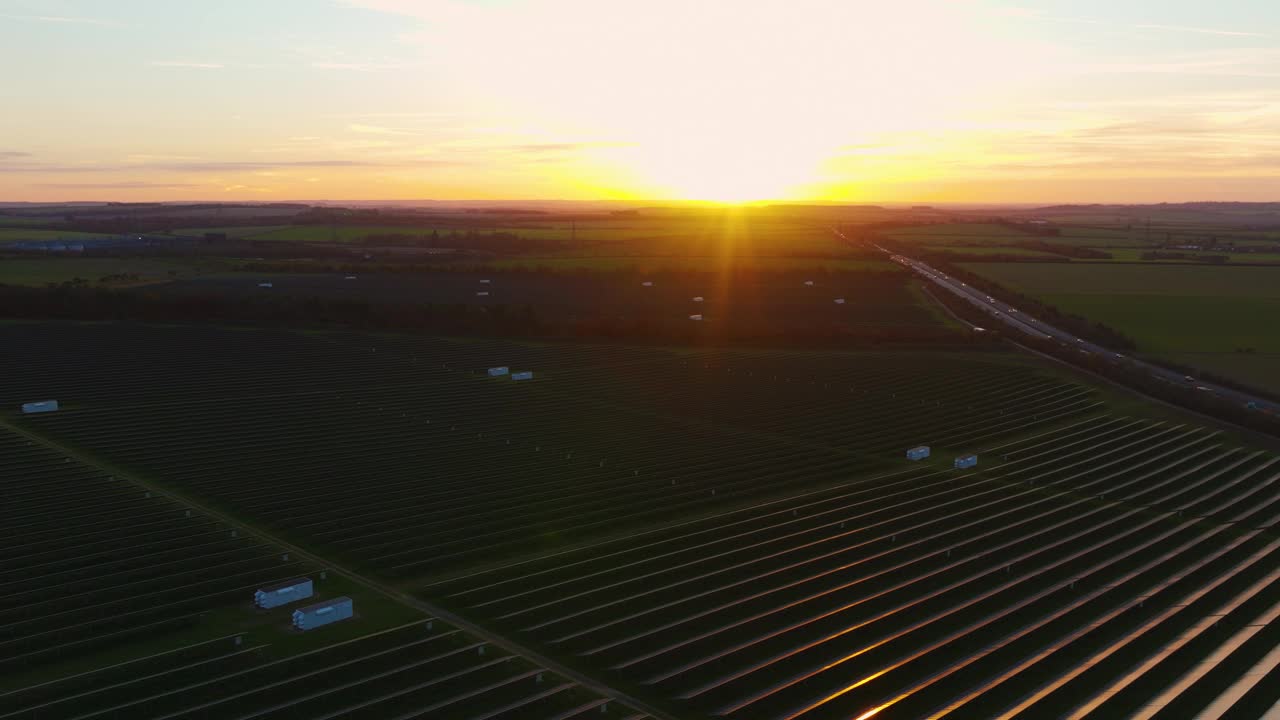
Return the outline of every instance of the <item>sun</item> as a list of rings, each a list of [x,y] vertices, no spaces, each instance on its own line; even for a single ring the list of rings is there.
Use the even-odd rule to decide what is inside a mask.
[[[612,158],[629,169],[629,174],[654,195],[684,201],[735,204],[792,199],[798,196],[803,188],[812,183],[822,158],[820,151],[796,147],[794,143],[778,142],[776,137],[741,135],[729,131],[716,135],[698,131],[637,142],[624,156]]]

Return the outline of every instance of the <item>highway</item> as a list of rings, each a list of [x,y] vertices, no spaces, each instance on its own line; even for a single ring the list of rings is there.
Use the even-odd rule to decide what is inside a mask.
[[[1059,329],[1016,308],[1000,301],[922,262],[894,252],[873,243],[874,247],[889,256],[891,260],[911,270],[934,285],[968,302],[988,315],[993,327],[1001,325],[1042,340],[1056,340],[1068,347],[1073,347],[1084,356],[1096,356],[1127,364],[1147,372],[1153,377],[1178,386],[1193,388],[1198,392],[1204,392],[1231,403],[1263,412],[1280,412],[1280,406],[1267,399],[1220,385],[1196,379],[1145,361],[1125,355]],[[854,244],[838,229],[832,230],[846,244]]]

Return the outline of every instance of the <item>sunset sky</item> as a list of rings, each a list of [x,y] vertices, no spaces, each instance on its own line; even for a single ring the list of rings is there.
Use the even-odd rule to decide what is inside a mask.
[[[1135,202],[1198,200],[1280,200],[1280,2],[1269,0],[644,0],[0,0],[0,200],[582,199],[819,200],[865,202]]]

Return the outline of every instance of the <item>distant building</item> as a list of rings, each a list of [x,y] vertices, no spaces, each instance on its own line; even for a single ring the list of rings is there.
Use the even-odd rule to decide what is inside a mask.
[[[517,381],[529,380],[533,379],[533,371],[523,371],[511,374],[512,380]]]
[[[506,375],[509,373],[509,368],[505,366],[501,366],[499,367],[493,367],[489,368],[487,372],[488,376],[492,377],[496,377]]]
[[[977,465],[978,459],[977,455],[970,454],[956,458],[954,461],[954,468],[959,469],[965,469],[974,467]]]
[[[917,447],[908,449],[906,452],[907,459],[914,461],[922,460],[930,456],[930,448],[927,446],[919,446]]]

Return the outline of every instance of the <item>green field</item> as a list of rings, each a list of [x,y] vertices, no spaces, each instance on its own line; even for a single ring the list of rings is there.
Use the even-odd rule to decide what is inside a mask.
[[[1280,333],[1269,319],[1280,316],[1280,268],[1263,268],[1157,264],[1044,264],[971,263],[963,266],[1014,290],[1036,297],[1067,311],[1102,322],[1132,337],[1144,352],[1178,362],[1192,362],[1202,369],[1238,378],[1274,390],[1280,390]]]
[[[289,228],[291,226],[271,225],[253,226],[204,227],[174,229],[171,234],[176,235],[203,235],[207,233],[221,233],[230,238],[240,238],[258,235]]]
[[[1059,235],[1039,236],[1003,225],[975,223],[955,223],[949,224],[926,225],[893,229],[887,233],[893,239],[929,247],[952,247],[969,252],[1040,254],[1034,251],[1013,249],[1011,245],[1018,242],[1039,241],[1084,247],[1093,247],[1108,250],[1114,247],[1140,246],[1145,244],[1139,235],[1129,233],[1123,228],[1073,227],[1061,227]]]
[[[987,246],[952,245],[929,245],[930,249],[968,255],[1007,255],[1048,260],[1060,260],[1061,256],[1050,253],[1013,246],[1001,246],[997,245]]]
[[[359,243],[374,235],[410,235],[427,236],[435,232],[442,236],[441,246],[449,246],[448,236],[454,232],[511,233],[526,239],[562,243],[565,254],[611,256],[724,256],[849,255],[853,251],[838,242],[825,227],[788,219],[699,213],[684,215],[643,216],[624,218],[590,219],[573,222],[561,220],[531,220],[527,223],[459,226],[450,223],[413,225],[303,226],[283,226],[271,228],[210,229],[198,228],[186,232],[226,231],[248,239],[283,242],[340,243]]]
[[[80,240],[104,237],[103,234],[88,233],[62,230],[49,230],[18,228],[8,228],[0,227],[0,244],[24,241],[33,241]]]
[[[710,271],[755,268],[780,271],[787,270],[822,269],[829,270],[901,272],[900,267],[886,260],[875,259],[805,258],[763,258],[757,261],[750,258],[732,258],[728,260],[716,257],[585,257],[522,256],[493,261],[484,265],[498,269],[527,268],[550,268],[556,270],[584,270],[609,271],[633,269],[646,273],[658,273],[670,271]]]
[[[158,259],[120,258],[43,257],[39,258],[0,259],[0,285],[41,286],[72,281],[79,277],[91,284],[100,284],[103,278],[129,274],[138,275],[137,280],[114,278],[106,283],[113,285],[137,285],[164,282],[177,278],[186,278],[226,268],[228,262],[217,259],[168,260]]]
[[[944,223],[891,229],[887,234],[898,239],[909,240],[945,238],[1001,238],[1006,240],[1015,239],[1028,239],[1031,235],[1004,225],[988,223]]]
[[[52,217],[9,216],[4,215],[0,215],[0,227],[19,225],[22,226],[51,224],[58,222],[58,218]]]

